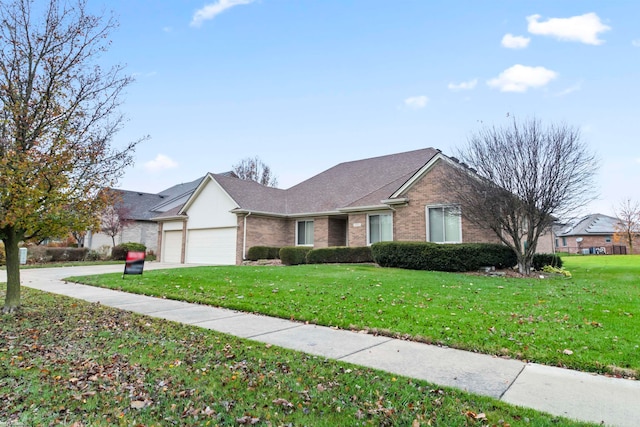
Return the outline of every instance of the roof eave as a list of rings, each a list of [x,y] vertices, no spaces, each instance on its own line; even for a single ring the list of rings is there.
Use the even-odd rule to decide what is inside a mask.
[[[174,221],[176,220],[185,221],[188,219],[188,215],[173,215],[175,216],[155,217],[151,218],[151,221],[159,222]]]
[[[360,206],[352,207],[338,208],[339,212],[347,213],[364,212],[380,210],[391,210],[392,208],[387,204],[382,204],[378,205]]]
[[[406,198],[390,198],[392,199],[387,199],[381,200],[381,203],[391,206],[392,205],[404,205],[408,203],[410,199]]]

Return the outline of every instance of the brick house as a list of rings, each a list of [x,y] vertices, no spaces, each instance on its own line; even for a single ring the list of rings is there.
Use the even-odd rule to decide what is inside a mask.
[[[560,252],[587,254],[625,254],[629,252],[625,242],[616,238],[616,231],[620,229],[619,222],[617,218],[601,214],[592,214],[581,218],[573,223],[559,226],[555,228],[555,251]],[[640,253],[640,247],[634,243],[634,253]]]
[[[479,242],[498,242],[498,238],[489,230],[481,229],[470,223],[461,215],[444,176],[445,168],[453,167],[453,161],[433,147],[408,152],[342,163],[286,190],[266,187],[257,183],[217,174],[206,175],[186,203],[154,218],[159,223],[158,236],[159,260],[166,262],[233,265],[242,263],[251,246],[288,246],[301,245],[317,248],[333,246],[365,246],[380,241],[428,241],[446,243]],[[547,246],[552,250],[552,239]]]

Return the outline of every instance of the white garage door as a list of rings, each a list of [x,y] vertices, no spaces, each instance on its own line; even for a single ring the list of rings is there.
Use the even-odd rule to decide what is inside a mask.
[[[227,228],[194,230],[188,230],[187,247],[187,263],[202,264],[227,265],[234,265],[236,261],[236,227],[231,227]]]
[[[182,233],[181,229],[176,231],[165,231],[163,236],[162,243],[162,261],[172,263],[180,263],[181,261]]]

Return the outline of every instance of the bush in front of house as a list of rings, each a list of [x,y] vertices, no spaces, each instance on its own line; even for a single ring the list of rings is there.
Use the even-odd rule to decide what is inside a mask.
[[[280,259],[283,265],[295,265],[306,264],[306,257],[308,253],[312,250],[312,247],[296,246],[289,247],[284,247],[280,249],[279,254]]]
[[[473,255],[474,253],[475,263],[480,267],[494,267],[498,269],[512,268],[517,265],[517,257],[515,252],[510,248],[502,244],[477,243],[463,244],[474,248]]]
[[[280,255],[280,247],[266,246],[254,246],[250,247],[247,253],[247,259],[251,261],[256,261],[262,259],[279,259]]]
[[[533,268],[538,271],[542,271],[545,266],[549,266],[559,268],[563,268],[563,262],[561,257],[556,254],[549,254],[542,253],[538,254],[534,254],[533,261]]]
[[[479,243],[473,244],[438,244],[427,242],[380,242],[375,244],[371,248],[374,261],[383,267],[389,267],[422,270],[457,272],[473,271],[485,266],[493,266],[497,268],[506,268],[513,267],[516,263],[515,253],[504,245]]]
[[[370,247],[328,247],[326,248],[320,248],[311,250],[307,255],[307,263],[310,264],[333,263],[362,263],[373,262],[373,259]]]
[[[394,241],[396,242],[379,242],[372,245],[371,249],[373,260],[382,267],[392,267],[399,268],[423,270],[427,269],[427,264],[424,255],[425,246],[430,245],[436,245],[432,243]]]
[[[28,248],[28,260],[35,263],[61,262],[76,261],[84,261],[89,253],[89,248],[65,247],[56,247],[34,246]]]
[[[103,258],[99,252],[94,250],[90,250],[87,254],[85,260],[88,261],[99,261],[103,259]]]
[[[131,251],[132,252],[146,252],[146,246],[140,243],[132,242],[126,242],[128,243],[123,243],[116,246],[112,248],[111,255],[111,260],[126,260],[127,253]]]

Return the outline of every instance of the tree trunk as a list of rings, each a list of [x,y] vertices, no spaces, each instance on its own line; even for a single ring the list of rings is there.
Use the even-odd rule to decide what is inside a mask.
[[[7,287],[5,299],[5,303],[3,309],[3,313],[11,313],[20,307],[20,278],[19,249],[18,245],[21,239],[18,232],[12,227],[6,227],[3,232],[4,236],[3,240],[5,247],[7,279]]]
[[[533,254],[526,252],[523,254],[517,253],[517,264],[519,273],[528,276],[531,272],[533,264]]]

